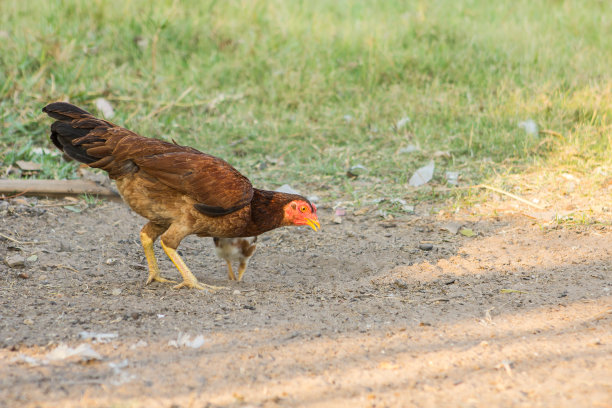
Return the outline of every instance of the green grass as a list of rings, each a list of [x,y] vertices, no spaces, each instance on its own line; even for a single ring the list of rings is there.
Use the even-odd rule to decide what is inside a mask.
[[[29,146],[51,147],[47,134],[50,121],[39,110],[49,101],[68,100],[98,114],[93,101],[100,96],[112,102],[116,115],[112,120],[143,135],[177,141],[225,158],[260,186],[272,188],[287,183],[304,192],[315,190],[329,199],[363,200],[382,196],[415,198],[405,184],[414,170],[434,158],[437,165],[434,183],[444,184],[444,171],[461,171],[462,183],[475,183],[498,175],[521,172],[528,168],[563,165],[585,175],[608,164],[612,151],[612,3],[605,1],[399,1],[159,1],[41,1],[3,0],[0,4],[0,156],[5,167],[21,157],[47,163],[48,159],[28,156]],[[70,177],[72,167],[55,158],[56,168],[45,166],[42,177]],[[528,135],[517,123],[528,119],[557,134]],[[354,181],[346,177],[346,170],[357,163],[368,167],[368,173]],[[420,147],[420,152],[405,154],[398,151],[411,143]],[[399,130],[394,125],[405,116],[411,120]],[[435,151],[450,151],[450,158],[435,157]],[[221,94],[228,99],[209,106]]]

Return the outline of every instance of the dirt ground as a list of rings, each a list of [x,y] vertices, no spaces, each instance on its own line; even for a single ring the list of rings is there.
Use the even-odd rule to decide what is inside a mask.
[[[322,232],[290,227],[264,234],[242,283],[228,282],[224,262],[215,257],[211,239],[190,237],[179,247],[186,262],[202,282],[228,287],[215,293],[172,289],[171,284],[144,285],[148,272],[137,234],[144,221],[121,203],[107,202],[77,213],[83,204],[27,198],[0,201],[0,258],[26,259],[23,267],[0,264],[0,407],[425,407],[448,406],[612,407],[612,228],[595,225],[560,229],[546,228],[526,217],[429,216],[430,208],[417,206],[415,214],[392,222],[373,215],[347,214],[339,225],[333,222],[332,208],[321,208]],[[157,245],[158,258],[166,277],[181,278]],[[449,222],[458,222],[477,234],[470,237],[444,229]],[[92,339],[82,332],[103,335]]]

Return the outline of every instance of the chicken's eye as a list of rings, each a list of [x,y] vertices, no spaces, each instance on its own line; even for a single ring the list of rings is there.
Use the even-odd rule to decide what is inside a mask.
[[[300,209],[301,212],[305,212],[307,211],[307,207],[306,206],[302,206]]]

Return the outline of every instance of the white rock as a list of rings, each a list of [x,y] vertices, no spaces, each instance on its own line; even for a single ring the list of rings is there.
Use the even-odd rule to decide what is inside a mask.
[[[406,116],[397,121],[396,126],[397,129],[401,129],[403,127],[408,123],[410,122],[410,118]]]
[[[4,261],[7,266],[11,268],[19,268],[24,266],[25,264],[25,258],[20,255],[10,255],[12,256],[7,256]]]
[[[533,136],[537,135],[539,131],[538,126],[535,121],[531,120],[533,119],[528,119],[528,120],[520,122],[519,121],[518,127],[524,129],[526,133],[532,136]]]
[[[118,334],[116,333],[99,333],[93,332],[83,331],[79,333],[79,338],[84,339],[84,340],[91,339],[95,342],[105,343],[117,338],[118,338]]]
[[[105,118],[112,118],[114,115],[114,110],[112,106],[109,101],[104,98],[97,98],[94,102],[98,110],[102,113]]]
[[[412,176],[409,181],[409,185],[414,187],[418,187],[423,185],[429,182],[433,177],[435,167],[435,163],[431,160],[428,164],[416,170]]]
[[[170,340],[167,345],[178,348],[182,347],[199,348],[203,345],[206,341],[203,335],[198,335],[191,341],[191,336],[187,334],[179,333],[177,340]]]
[[[293,194],[300,195],[300,193],[287,184],[285,184],[283,185],[274,191],[290,194]]]
[[[399,153],[405,154],[415,152],[420,150],[416,145],[412,145],[412,144],[405,147],[399,149]]]
[[[458,183],[459,172],[446,171],[445,175],[448,183],[452,185],[457,185]]]
[[[148,345],[148,343],[147,342],[143,340],[140,340],[136,343],[131,345],[130,348],[131,349],[133,350],[138,348],[147,347]]]
[[[48,361],[57,361],[66,359],[72,357],[76,356],[80,358],[85,361],[96,360],[101,360],[102,356],[98,353],[88,344],[83,343],[75,348],[72,348],[64,344],[61,344],[45,356]]]

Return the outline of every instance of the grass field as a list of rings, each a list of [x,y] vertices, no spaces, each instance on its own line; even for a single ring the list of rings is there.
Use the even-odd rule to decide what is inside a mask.
[[[49,101],[68,100],[98,114],[93,100],[102,97],[111,102],[116,113],[112,120],[139,133],[190,145],[228,160],[260,186],[275,188],[287,182],[299,190],[327,188],[328,199],[342,198],[354,200],[384,196],[418,198],[405,187],[412,172],[432,159],[437,162],[434,185],[445,185],[444,171],[460,171],[462,186],[493,179],[496,184],[512,183],[512,176],[537,170],[574,172],[587,177],[609,177],[612,148],[612,3],[605,1],[385,1],[159,1],[29,1],[3,0],[0,4],[0,158],[4,170],[18,158],[44,162],[43,178],[73,177],[74,165],[40,153],[33,147],[51,147],[47,137],[50,121],[40,111]],[[368,171],[356,181],[345,177],[348,167],[362,164]],[[532,119],[540,132],[528,133],[518,123]],[[410,144],[419,147],[418,152],[402,153]]]

